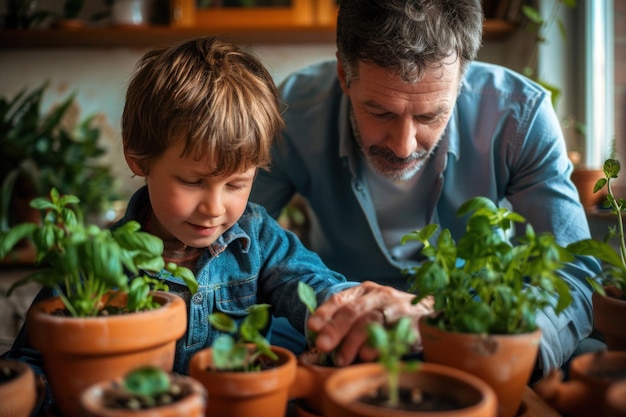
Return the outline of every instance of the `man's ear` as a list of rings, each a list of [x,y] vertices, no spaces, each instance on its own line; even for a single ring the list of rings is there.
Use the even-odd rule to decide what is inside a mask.
[[[137,161],[137,159],[130,156],[125,152],[124,154],[127,164],[133,173],[137,176],[144,177],[145,175],[144,171],[141,164]]]
[[[345,95],[349,95],[348,92],[348,86],[347,86],[345,70],[340,60],[338,58],[337,61],[337,72],[341,87]]]

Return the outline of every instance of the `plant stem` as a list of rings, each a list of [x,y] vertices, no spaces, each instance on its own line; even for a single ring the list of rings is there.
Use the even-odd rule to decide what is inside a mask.
[[[607,186],[608,192],[613,198],[610,199],[610,202],[613,208],[616,212],[618,220],[618,229],[620,244],[620,255],[623,265],[626,269],[626,242],[624,234],[624,229],[622,215],[622,209],[621,205],[614,196],[613,191],[611,185],[611,178],[607,178]]]

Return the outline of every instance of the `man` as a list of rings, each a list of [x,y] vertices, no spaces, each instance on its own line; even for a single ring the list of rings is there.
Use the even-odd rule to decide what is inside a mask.
[[[284,114],[286,125],[283,141],[274,148],[271,172],[260,171],[250,199],[263,204],[276,217],[296,192],[302,195],[310,206],[311,226],[307,242],[330,267],[357,281],[369,280],[406,290],[407,281],[401,270],[420,261],[418,245],[401,245],[401,236],[434,222],[450,230],[455,238],[465,231],[465,221],[455,215],[459,205],[477,194],[511,206],[539,232],[553,232],[561,246],[590,236],[583,207],[569,178],[573,166],[568,159],[560,125],[551,104],[549,93],[528,79],[502,67],[474,61],[482,39],[483,14],[480,0],[431,1],[427,0],[341,0],[337,25],[337,60],[310,66],[288,77],[279,88],[287,109]],[[564,268],[562,275],[571,288],[574,302],[562,315],[540,314],[538,322],[544,333],[538,367],[544,371],[563,365],[592,329],[591,289],[585,279],[600,270],[595,259],[582,258]]]

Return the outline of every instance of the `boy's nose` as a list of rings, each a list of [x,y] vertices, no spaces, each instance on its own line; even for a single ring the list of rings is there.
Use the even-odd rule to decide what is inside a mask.
[[[210,216],[215,217],[222,215],[225,211],[225,209],[221,195],[218,193],[208,193],[202,200],[198,207],[198,209],[202,214]]]

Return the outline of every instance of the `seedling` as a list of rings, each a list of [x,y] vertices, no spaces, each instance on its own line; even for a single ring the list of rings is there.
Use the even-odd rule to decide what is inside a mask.
[[[171,402],[170,397],[162,398],[168,395],[172,387],[169,374],[161,368],[154,366],[144,366],[133,370],[126,374],[123,381],[123,388],[132,395],[138,397],[134,401],[130,401],[127,405],[130,409],[148,408],[156,406],[159,402],[166,403]]]
[[[226,333],[216,338],[212,345],[214,366],[217,370],[226,371],[253,372],[261,370],[262,365],[258,359],[263,355],[274,361],[279,357],[272,351],[269,343],[261,332],[267,325],[270,318],[270,304],[257,304],[248,308],[248,313],[239,327],[233,318],[222,312],[217,312],[209,315],[209,322],[216,329]]]
[[[379,351],[378,361],[387,371],[388,380],[389,396],[388,402],[390,407],[397,408],[400,400],[400,387],[399,383],[401,370],[403,369],[403,364],[406,371],[413,371],[419,368],[419,361],[402,361],[403,357],[409,353],[417,338],[415,331],[412,326],[412,320],[408,317],[403,317],[391,328],[387,329],[381,324],[374,322],[368,325],[369,344]]]
[[[319,351],[316,347],[316,343],[317,333],[308,329],[307,338],[307,345],[311,354],[311,361],[321,366],[334,366],[334,352],[327,353]],[[318,306],[316,293],[311,286],[301,281],[298,284],[298,295],[300,299],[306,306],[310,314],[314,313]]]

